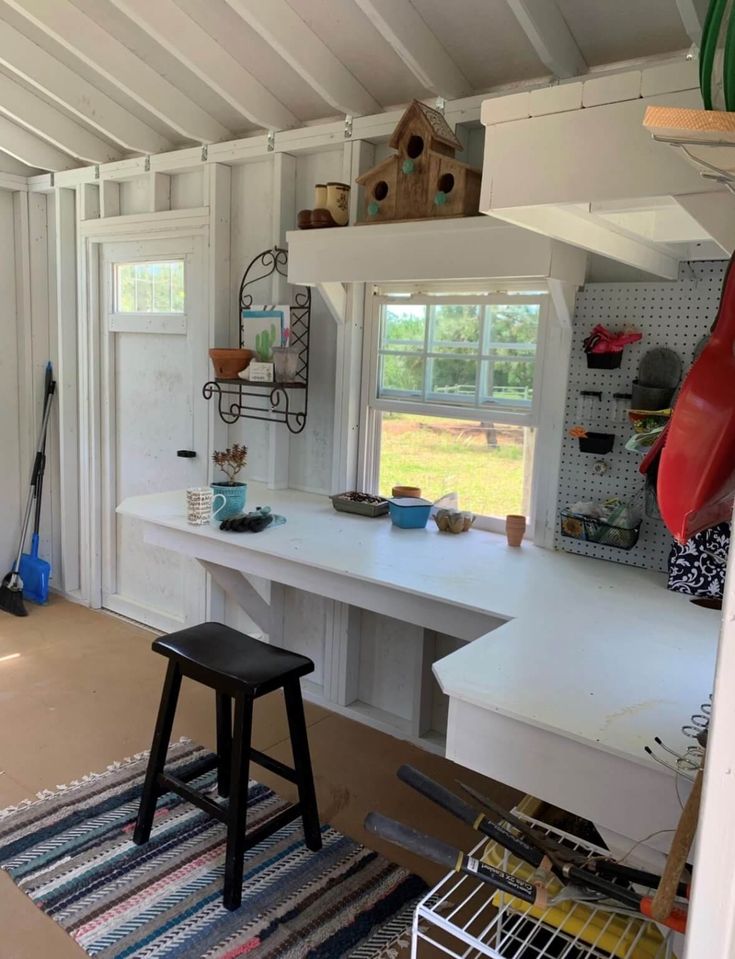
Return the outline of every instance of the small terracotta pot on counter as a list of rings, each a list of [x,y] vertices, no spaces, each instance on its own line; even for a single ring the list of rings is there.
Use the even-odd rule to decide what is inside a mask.
[[[520,547],[526,530],[526,517],[521,515],[508,514],[506,518],[505,528],[508,545],[512,547]]]
[[[402,497],[421,498],[421,489],[417,487],[400,485],[391,487],[393,488],[391,493],[392,497]]]

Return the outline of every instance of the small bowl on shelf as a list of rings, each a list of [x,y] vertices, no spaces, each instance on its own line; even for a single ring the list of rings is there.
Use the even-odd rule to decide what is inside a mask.
[[[420,488],[413,486],[397,485],[392,487],[391,494],[393,498],[403,498],[407,497],[412,498],[421,498],[421,494],[422,492]]]
[[[394,526],[403,529],[422,529],[426,527],[432,507],[431,501],[416,497],[398,497],[388,500],[390,517]]]
[[[212,362],[216,377],[222,379],[236,379],[239,373],[246,369],[256,354],[253,350],[237,348],[211,348],[208,353]]]

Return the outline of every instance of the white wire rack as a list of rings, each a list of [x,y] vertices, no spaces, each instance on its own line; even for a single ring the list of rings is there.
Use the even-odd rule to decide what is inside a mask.
[[[412,959],[438,954],[431,947],[455,959],[547,959],[657,959],[673,959],[672,942],[675,935],[666,929],[657,948],[655,938],[646,935],[657,925],[641,917],[597,907],[592,903],[573,904],[561,929],[551,922],[552,908],[547,908],[537,919],[505,904],[499,907],[494,904],[494,889],[472,877],[451,872],[425,895],[415,910],[412,931]],[[610,855],[606,851],[528,817],[516,810],[515,814],[547,835],[589,855]],[[513,874],[524,868],[522,862],[491,842],[503,857],[502,869]],[[472,854],[481,859],[489,841],[484,839],[474,847]],[[574,925],[577,932],[564,931]]]

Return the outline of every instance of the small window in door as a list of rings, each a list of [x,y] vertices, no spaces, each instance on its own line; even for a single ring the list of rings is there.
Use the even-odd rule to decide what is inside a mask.
[[[115,297],[114,312],[125,314],[182,314],[185,308],[184,260],[168,260],[124,263],[115,264]]]

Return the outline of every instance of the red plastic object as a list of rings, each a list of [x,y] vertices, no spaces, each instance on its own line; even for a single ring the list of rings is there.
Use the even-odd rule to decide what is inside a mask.
[[[735,487],[735,254],[729,264],[718,311],[710,338],[685,379],[671,417],[661,454],[658,476],[657,495],[660,512],[667,527],[677,541],[683,544],[695,534],[716,524],[731,519]]]
[[[642,338],[642,334],[638,332],[622,333],[613,333],[599,323],[594,328],[590,335],[584,340],[583,345],[585,352],[595,354],[601,354],[621,352],[626,345],[638,341]]]

